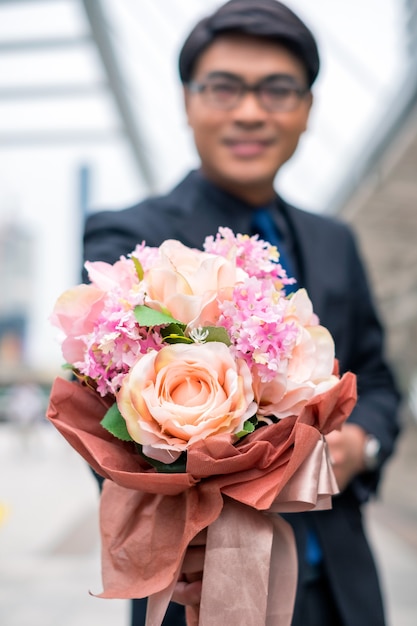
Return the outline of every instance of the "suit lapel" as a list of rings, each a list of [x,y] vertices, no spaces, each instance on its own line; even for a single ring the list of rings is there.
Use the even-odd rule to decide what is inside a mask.
[[[300,273],[299,280],[299,286],[306,289],[313,304],[314,309],[321,320],[325,313],[324,306],[323,274],[326,270],[320,262],[319,244],[317,229],[314,229],[312,224],[305,219],[305,213],[286,203],[280,199],[280,208],[284,213],[293,237],[295,252]]]

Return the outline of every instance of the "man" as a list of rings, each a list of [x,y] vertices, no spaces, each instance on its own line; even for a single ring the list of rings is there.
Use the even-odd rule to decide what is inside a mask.
[[[295,533],[299,557],[299,578],[293,626],[384,626],[384,614],[376,570],[361,522],[361,506],[377,488],[381,467],[392,452],[398,429],[396,418],[399,398],[392,377],[383,357],[383,333],[374,308],[365,273],[352,235],[346,226],[331,219],[298,210],[288,205],[274,190],[274,180],[279,169],[292,156],[307,125],[313,99],[311,89],[319,69],[319,57],[313,35],[294,13],[276,0],[232,0],[195,26],[181,50],[179,65],[188,120],[201,161],[200,169],[189,174],[176,188],[164,197],[151,198],[125,211],[96,213],[88,219],[85,231],[85,259],[113,262],[143,240],[156,247],[166,238],[176,238],[190,246],[201,247],[205,237],[224,225],[239,233],[260,233],[265,239],[277,241],[291,263],[290,273],[297,278],[298,286],[306,287],[322,324],[328,327],[334,338],[341,371],[353,370],[358,376],[359,402],[341,432],[333,433],[327,438],[341,494],[335,498],[331,511],[287,515]],[[198,585],[178,583],[175,599],[186,604],[195,602]],[[139,615],[145,601],[135,602],[134,626],[145,623]],[[166,618],[165,624],[180,624],[172,614]],[[259,227],[259,216],[265,224]]]

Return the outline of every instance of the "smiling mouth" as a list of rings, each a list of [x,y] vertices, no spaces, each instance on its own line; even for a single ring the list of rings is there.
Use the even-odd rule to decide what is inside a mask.
[[[261,140],[249,139],[247,140],[225,140],[224,144],[235,156],[248,158],[257,156],[261,154],[271,145],[271,141],[265,140]]]

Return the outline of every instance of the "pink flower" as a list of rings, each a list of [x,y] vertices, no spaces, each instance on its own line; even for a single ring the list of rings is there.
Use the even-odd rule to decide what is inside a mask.
[[[135,257],[139,260],[142,267],[144,271],[152,267],[159,258],[159,248],[147,246],[144,240],[142,243],[137,245],[135,249],[130,256]]]
[[[338,382],[339,378],[333,375],[335,352],[333,339],[327,329],[319,325],[317,317],[313,312],[312,304],[305,290],[301,289],[294,294],[288,301],[288,309],[285,317],[285,321],[297,326],[297,341],[283,366],[274,378],[268,381],[262,380],[255,370],[254,375],[254,384],[255,398],[259,405],[258,414],[264,416],[273,415],[279,418],[298,415],[307,402],[313,397],[329,389]]]
[[[145,274],[145,282],[147,286],[149,299],[146,303],[150,306],[159,309],[164,306],[174,318],[193,327],[201,325],[213,325],[219,317],[218,300],[223,298],[230,294],[239,277],[244,275],[237,271],[234,261],[223,257],[191,249],[175,240],[167,240],[160,247],[160,260],[153,265]]]
[[[204,244],[204,251],[220,255],[230,259],[232,255],[236,258],[236,265],[247,273],[247,275],[261,279],[266,278],[273,279],[276,283],[277,289],[282,289],[284,285],[296,283],[295,279],[287,276],[285,271],[279,263],[279,252],[276,247],[272,245],[268,242],[260,239],[258,235],[250,236],[242,234],[234,234],[230,228],[224,227],[220,227],[215,237],[211,236],[206,237]]]
[[[292,352],[299,336],[299,321],[292,318],[296,316],[295,308],[292,316],[288,315],[290,304],[281,291],[276,289],[274,281],[267,279],[262,280],[252,276],[235,287],[230,300],[225,300],[219,304],[221,315],[219,319],[219,324],[225,327],[231,339],[235,355],[245,359],[251,369],[255,367],[261,379],[265,381],[270,380],[279,372],[286,363]]]
[[[57,300],[50,318],[51,323],[63,331],[65,338],[62,344],[62,349],[63,355],[67,362],[72,364],[83,360],[86,347],[83,337],[92,331],[97,320],[102,312],[105,302],[105,292],[95,286],[82,284],[64,292]]]
[[[93,285],[102,290],[107,292],[117,288],[125,292],[127,292],[140,282],[134,268],[133,262],[129,259],[122,257],[112,265],[104,262],[86,262],[85,265],[90,280]]]
[[[92,284],[79,286],[63,293],[57,302],[51,319],[52,323],[59,327],[66,337],[62,342],[62,350],[64,357],[74,368],[80,374],[95,381],[97,390],[103,396],[119,390],[121,380],[140,353],[145,352],[149,347],[156,348],[160,341],[153,341],[153,333],[139,327],[134,316],[135,305],[144,303],[143,283],[140,281],[133,260],[122,257],[113,265],[102,262],[85,263]]]
[[[245,421],[255,414],[257,405],[253,402],[252,379],[250,370],[244,361],[234,359],[228,347],[223,343],[212,342],[204,344],[175,344],[162,348],[159,352],[151,351],[139,360],[124,379],[117,400],[118,408],[125,419],[129,433],[134,440],[142,445],[144,454],[165,463],[171,463],[194,442],[219,433],[236,433],[241,430]]]

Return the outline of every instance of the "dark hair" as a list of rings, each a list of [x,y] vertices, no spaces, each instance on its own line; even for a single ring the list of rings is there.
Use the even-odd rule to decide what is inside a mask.
[[[310,88],[316,78],[319,70],[320,61],[316,42],[311,32],[301,19],[286,6],[276,0],[230,0],[211,15],[198,22],[185,41],[179,55],[179,72],[182,83],[186,84],[191,80],[196,61],[201,54],[219,35],[227,33],[239,33],[267,39],[278,42],[287,48],[300,59],[306,69],[308,83]]]

